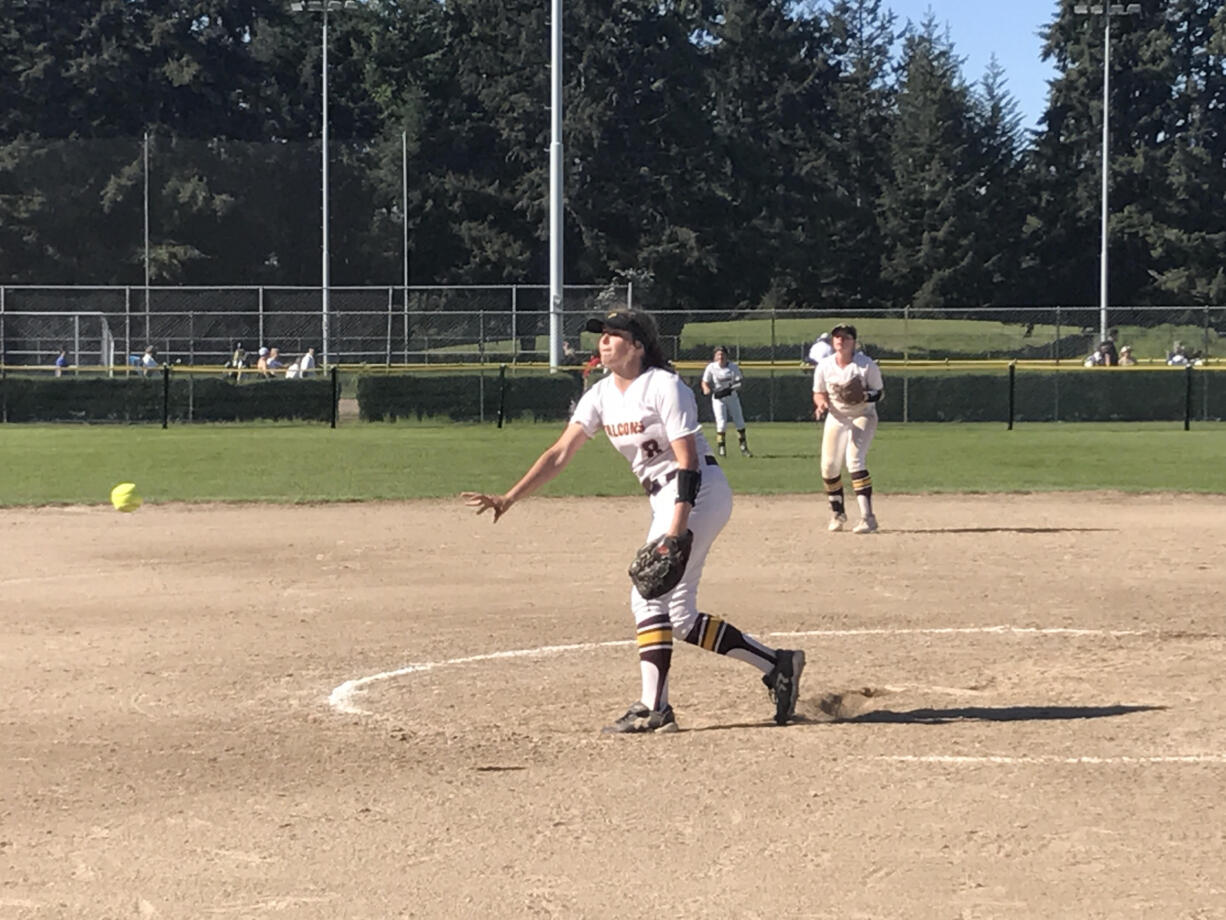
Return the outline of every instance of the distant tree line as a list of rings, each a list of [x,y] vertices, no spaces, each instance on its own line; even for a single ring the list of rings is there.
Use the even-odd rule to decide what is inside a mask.
[[[1043,36],[1057,73],[1040,130],[1025,131],[999,65],[968,83],[955,48],[934,19],[902,25],[882,0],[568,0],[564,5],[565,260],[570,283],[631,281],[656,304],[688,310],[1090,304],[1098,302],[1102,21],[1061,0]],[[12,284],[141,284],[145,279],[144,205],[148,180],[150,280],[155,284],[318,284],[320,244],[321,12],[292,12],[288,0],[7,0],[0,22],[0,282]],[[330,250],[334,285],[401,283],[406,190],[411,284],[543,282],[548,279],[549,4],[532,0],[368,0],[329,18]],[[1226,12],[1219,0],[1170,0],[1112,20],[1110,291],[1115,305],[1226,304]]]

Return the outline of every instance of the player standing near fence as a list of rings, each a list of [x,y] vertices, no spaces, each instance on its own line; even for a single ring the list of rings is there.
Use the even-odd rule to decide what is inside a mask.
[[[882,397],[884,389],[880,368],[872,359],[857,349],[857,331],[853,325],[839,324],[830,331],[835,352],[820,362],[814,370],[813,397],[817,421],[824,421],[821,454],[821,473],[831,513],[828,530],[841,531],[848,518],[845,511],[842,471],[846,464],[862,518],[853,529],[854,534],[876,533],[878,526],[872,503],[872,482],[867,466],[868,451],[878,424],[876,404]]]
[[[732,491],[702,433],[694,393],[673,370],[663,352],[654,320],[641,311],[621,310],[587,322],[586,330],[599,334],[599,356],[607,374],[583,393],[563,434],[504,495],[466,492],[461,496],[480,513],[492,508],[495,522],[517,502],[560,474],[583,444],[601,431],[627,460],[649,499],[653,515],[647,538],[649,543],[665,536],[688,552],[678,584],[659,596],[648,599],[633,586],[629,598],[636,625],[642,696],[619,718],[603,730],[608,733],[671,732],[678,728],[669,697],[669,678],[674,638],[758,668],[775,704],[774,720],[781,725],[793,717],[805,658],[803,651],[770,648],[715,615],[698,611],[697,591],[707,553],[732,513]]]
[[[739,397],[744,378],[737,364],[729,360],[727,349],[719,345],[713,352],[713,359],[704,370],[701,382],[703,393],[710,396],[716,426],[718,456],[726,456],[726,428],[730,417],[737,432],[742,456],[752,457],[747,443],[745,419]]]

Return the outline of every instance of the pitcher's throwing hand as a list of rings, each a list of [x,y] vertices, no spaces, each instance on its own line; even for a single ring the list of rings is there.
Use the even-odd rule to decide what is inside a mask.
[[[476,513],[480,514],[491,508],[494,512],[493,519],[495,523],[508,510],[513,503],[503,496],[474,492],[462,492],[461,497],[467,505],[478,508]]]

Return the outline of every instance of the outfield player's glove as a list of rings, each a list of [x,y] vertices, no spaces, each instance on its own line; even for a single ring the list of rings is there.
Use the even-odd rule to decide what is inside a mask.
[[[718,399],[725,399],[730,396],[734,392],[732,387],[723,387],[713,391],[713,396]]]
[[[857,405],[866,401],[867,397],[867,392],[862,379],[858,375],[852,377],[847,383],[833,384],[829,388],[833,397],[846,405]]]
[[[652,600],[671,592],[681,580],[689,559],[693,536],[688,529],[681,538],[665,535],[649,542],[638,550],[629,568],[628,573],[636,589],[645,600]]]

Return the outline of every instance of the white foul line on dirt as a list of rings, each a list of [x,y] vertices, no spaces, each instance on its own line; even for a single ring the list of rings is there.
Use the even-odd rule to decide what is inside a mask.
[[[1056,627],[1023,627],[1003,626],[912,628],[873,628],[834,630],[820,630],[770,633],[769,635],[781,637],[843,637],[897,635],[918,635],[991,634],[1116,637],[1159,635],[1155,630],[1114,630],[1090,628]]]
[[[605,642],[558,645],[502,651],[431,662],[409,664],[400,668],[346,681],[335,688],[329,696],[329,705],[339,713],[357,715],[370,714],[354,703],[354,697],[370,685],[383,681],[451,666],[506,659],[539,657],[574,651],[583,651],[632,645],[635,640],[614,640]],[[863,636],[944,635],[970,634],[1117,637],[1159,635],[1159,632],[1144,630],[1115,630],[1062,627],[1019,627],[1000,626],[958,627],[834,629],[767,633],[774,637],[815,637],[838,638]]]

